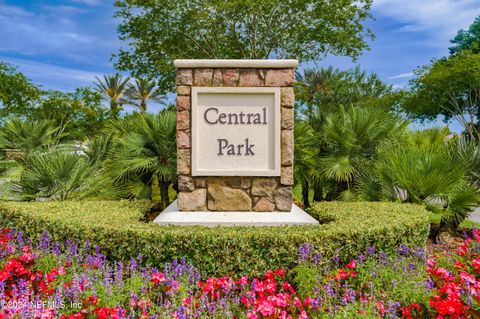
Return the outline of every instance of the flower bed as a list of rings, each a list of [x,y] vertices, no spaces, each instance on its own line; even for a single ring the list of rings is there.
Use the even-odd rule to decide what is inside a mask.
[[[260,276],[269,269],[278,268],[293,269],[298,263],[296,256],[298,247],[305,242],[315,245],[317,250],[324,256],[325,263],[329,262],[339,248],[343,258],[354,258],[359,251],[364,251],[372,245],[388,252],[403,244],[408,246],[423,245],[426,241],[429,230],[429,216],[422,206],[388,203],[346,203],[334,202],[317,204],[310,212],[322,224],[311,226],[269,227],[236,227],[220,228],[194,227],[167,227],[141,222],[149,203],[121,201],[88,201],[81,202],[0,203],[0,225],[17,228],[32,238],[37,238],[46,230],[58,241],[75,240],[83,244],[88,240],[97,243],[111,260],[128,261],[140,254],[144,256],[144,264],[160,267],[174,259],[185,257],[188,262],[195,265],[203,275],[233,275],[237,274]]]
[[[70,241],[63,244],[52,242],[46,232],[39,241],[33,242],[14,230],[4,229],[0,233],[0,301],[2,305],[0,318],[56,318],[69,319],[92,318],[244,318],[253,319],[298,318],[477,318],[479,314],[480,282],[479,233],[474,229],[472,238],[468,238],[454,250],[440,250],[429,256],[425,249],[400,246],[394,256],[389,256],[373,246],[346,263],[335,255],[333,262],[335,266],[326,270],[319,266],[323,258],[313,245],[305,244],[298,248],[299,265],[289,273],[282,269],[268,270],[260,279],[244,276],[203,278],[197,270],[183,260],[170,262],[162,269],[140,267],[140,260],[132,259],[129,263],[109,262],[99,249],[88,243],[83,248]]]

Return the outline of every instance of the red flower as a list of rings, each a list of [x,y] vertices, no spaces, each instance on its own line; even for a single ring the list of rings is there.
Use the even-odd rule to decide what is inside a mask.
[[[256,308],[256,311],[261,313],[263,315],[261,316],[267,317],[275,314],[275,309],[271,301],[265,299],[260,302],[259,303]]]
[[[165,278],[164,274],[160,272],[157,272],[153,274],[152,279],[152,283],[156,285],[158,285],[165,282]]]
[[[352,260],[349,264],[346,265],[346,268],[353,269],[355,269],[357,266],[357,262],[356,260]]]
[[[118,319],[126,315],[126,310],[119,307],[112,308],[106,307],[102,307],[104,308],[98,308],[94,310],[94,314],[95,314],[97,319]]]
[[[239,277],[241,278],[237,280],[236,284],[239,285],[247,285],[248,283],[248,277],[246,276],[241,276],[243,277]]]
[[[477,273],[480,273],[480,259],[476,258],[478,259],[474,259],[472,262],[472,266]]]
[[[276,269],[274,272],[276,276],[278,276],[283,277],[285,274],[285,270],[283,269]]]

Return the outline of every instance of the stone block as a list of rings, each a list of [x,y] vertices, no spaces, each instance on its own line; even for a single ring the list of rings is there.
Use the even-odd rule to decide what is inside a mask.
[[[252,211],[252,204],[250,196],[242,189],[236,189],[229,187],[223,180],[217,178],[213,179],[208,179],[208,209],[214,211]]]
[[[266,71],[265,82],[265,86],[281,87],[292,86],[294,82],[294,70],[292,69],[270,69]]]
[[[281,133],[281,164],[284,165],[293,165],[294,155],[294,139],[293,130],[282,130]]]
[[[254,177],[253,180],[251,192],[253,196],[267,196],[271,197],[277,187],[278,183],[276,178],[266,177]]]
[[[275,207],[275,204],[269,199],[265,197],[261,197],[255,204],[255,205],[253,208],[254,211],[263,212],[269,212],[274,211]]]
[[[292,186],[294,183],[293,166],[284,166],[282,167],[281,168],[281,179],[280,183],[283,185]]]
[[[178,87],[177,85],[177,96],[186,96],[191,94],[191,87],[189,86],[183,86],[179,85]]]
[[[213,75],[213,80],[212,82],[213,86],[223,86],[223,81],[222,70],[220,69],[215,69]]]
[[[176,99],[176,104],[178,109],[182,111],[188,111],[191,109],[190,96],[177,96]]]
[[[192,177],[187,175],[179,175],[178,178],[178,187],[180,192],[191,192],[195,190],[194,182]]]
[[[191,192],[180,192],[178,195],[178,207],[180,211],[202,211],[206,210],[206,193],[207,195],[206,189],[198,189]]]
[[[229,186],[233,188],[249,188],[251,185],[251,178],[249,177],[242,177],[236,176],[232,176],[230,177],[222,177],[221,179]]]
[[[186,175],[190,174],[191,160],[191,154],[189,149],[177,149],[177,174],[181,174]]]
[[[276,207],[279,211],[291,211],[292,207],[293,198],[293,194],[292,187],[290,186],[283,186],[285,187],[281,187],[276,190],[274,196],[274,200]]]
[[[292,108],[285,107],[281,107],[281,128],[284,129],[293,130],[294,124],[294,109]]]
[[[294,106],[294,92],[293,88],[289,87],[282,87],[281,90],[281,105],[282,107],[293,108]]]
[[[226,86],[236,86],[238,85],[239,77],[239,70],[237,69],[223,69],[222,73],[223,79],[223,85]]]
[[[177,136],[176,134],[177,142],[177,147],[180,148],[190,148],[190,137],[188,133],[184,131],[177,131]]]
[[[263,86],[264,82],[260,74],[259,70],[255,69],[241,69],[240,71],[239,86],[251,87],[258,86]]]
[[[213,74],[213,69],[209,69],[202,68],[198,69],[194,69],[194,85],[197,86],[212,86]]]
[[[185,130],[190,128],[190,115],[188,111],[180,111],[178,112],[177,113],[177,130]]]
[[[176,84],[181,86],[186,85],[192,85],[193,83],[193,78],[192,69],[179,69],[177,70],[176,79]]]
[[[195,186],[198,188],[206,188],[207,186],[207,178],[205,177],[195,177]]]

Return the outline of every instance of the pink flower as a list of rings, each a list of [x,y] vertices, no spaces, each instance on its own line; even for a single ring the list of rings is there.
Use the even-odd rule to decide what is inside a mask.
[[[460,278],[462,281],[463,282],[467,284],[474,284],[476,280],[474,276],[464,271],[461,271],[460,274]]]
[[[308,307],[312,304],[313,300],[309,297],[307,296],[304,301],[304,303],[303,303],[305,307]]]
[[[478,242],[480,241],[480,233],[478,229],[474,228],[472,231],[473,236],[475,241]]]
[[[283,311],[281,311],[278,315],[278,319],[291,319],[293,318],[289,315],[288,314],[284,309]]]
[[[437,268],[428,270],[434,277],[440,278],[445,280],[449,280],[453,279],[453,277],[450,273],[450,272],[443,268]]]
[[[246,276],[241,276],[243,277],[239,277],[241,278],[237,280],[237,285],[247,285],[248,283],[248,277]]]
[[[272,294],[275,293],[277,286],[277,284],[275,280],[273,279],[269,279],[264,281],[265,284],[264,285],[265,290],[268,294]]]
[[[287,304],[287,300],[285,294],[283,293],[279,293],[274,296],[273,295],[270,299],[274,306],[277,307],[285,308]]]
[[[186,306],[190,305],[191,301],[192,303],[193,297],[191,296],[187,298],[183,298],[182,303],[182,305]]]
[[[474,259],[472,262],[472,266],[477,273],[479,273],[480,271],[480,259]]]
[[[289,292],[290,294],[294,294],[295,292],[293,288],[288,282],[284,282],[283,285],[283,290]]]
[[[255,313],[251,312],[248,312],[247,314],[247,318],[250,319],[258,319],[258,317]]]
[[[152,282],[156,285],[160,284],[165,282],[165,278],[164,274],[160,272],[156,272],[152,277]]]
[[[346,268],[353,269],[355,269],[357,266],[357,262],[356,260],[352,260],[349,264],[346,265]]]
[[[272,315],[275,313],[275,309],[273,305],[269,300],[265,299],[266,300],[262,300],[258,305],[256,310],[262,314],[262,316],[267,317]]]
[[[308,319],[308,318],[307,314],[305,310],[302,310],[300,313],[298,318],[301,319]]]

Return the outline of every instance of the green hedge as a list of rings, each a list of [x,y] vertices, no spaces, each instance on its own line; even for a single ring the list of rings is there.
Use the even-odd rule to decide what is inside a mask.
[[[323,224],[314,226],[265,227],[240,227],[222,228],[162,226],[140,222],[149,203],[141,202],[115,201],[85,201],[83,202],[50,202],[28,203],[0,202],[0,226],[19,229],[29,236],[37,237],[46,230],[50,232],[54,240],[63,241],[67,239],[81,241],[89,240],[99,245],[110,258],[128,260],[142,253],[146,264],[159,265],[176,257],[184,257],[206,275],[224,275],[238,273],[257,275],[270,268],[279,267],[291,268],[296,264],[298,247],[306,242],[316,245],[324,257],[330,259],[341,248],[342,255],[350,257],[372,245],[385,250],[391,250],[401,244],[414,245],[424,245],[429,231],[429,215],[422,207],[408,204],[358,202],[354,203],[330,202],[316,204],[310,213]]]

